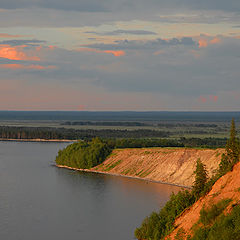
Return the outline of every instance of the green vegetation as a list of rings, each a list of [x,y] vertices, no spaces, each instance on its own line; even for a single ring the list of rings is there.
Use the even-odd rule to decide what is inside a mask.
[[[210,207],[212,208],[207,209],[204,207],[201,209],[200,214],[200,223],[201,223],[205,226],[212,224],[216,219],[224,210],[228,205],[231,200],[229,199],[225,199],[220,201],[212,206]]]
[[[198,159],[197,162],[196,169],[194,173],[195,175],[195,179],[192,191],[196,198],[196,199],[200,197],[201,195],[201,194],[205,188],[207,181],[207,173],[206,166],[202,163],[200,159]]]
[[[86,127],[81,129],[67,128],[57,125],[58,127],[44,127],[0,126],[0,138],[5,139],[47,139],[45,140],[56,139],[79,140],[79,139],[88,141],[96,137],[100,138],[105,139],[111,148],[123,148],[156,147],[190,147],[211,148],[224,147],[227,141],[227,138],[203,138],[202,136],[197,138],[192,138],[178,137],[182,135],[176,135],[171,128],[167,129],[165,128],[161,129],[155,128],[151,129],[147,129],[141,126],[141,128],[123,129],[117,129],[113,126],[109,126],[112,128],[102,129],[86,129]],[[138,124],[134,122],[128,124]],[[108,124],[114,124],[114,122],[110,123]],[[69,126],[75,126],[74,124]]]
[[[173,139],[163,139],[143,138],[138,138],[140,139],[134,138],[122,138],[116,139],[112,138],[114,139],[104,139],[105,142],[112,148],[136,148],[155,147],[183,147],[184,145],[178,141]]]
[[[121,160],[119,160],[113,163],[111,163],[105,166],[106,167],[102,170],[104,171],[109,171],[118,165],[123,161]]]
[[[148,217],[144,220],[140,228],[135,229],[135,237],[138,239],[145,239],[158,240],[163,238],[170,233],[174,226],[174,222],[176,217],[198,200],[203,194],[205,190],[207,181],[207,173],[205,165],[204,165],[199,158],[197,161],[195,173],[195,179],[192,191],[181,191],[176,194],[172,194],[169,201],[166,204],[163,209],[162,208],[158,214],[154,212]],[[177,235],[175,239],[181,239],[181,236],[183,236],[183,232],[180,231]]]
[[[82,139],[88,140],[96,137],[105,138],[105,139],[110,138],[164,138],[169,137],[169,133],[167,131],[163,131],[144,129],[127,130],[107,129],[96,130],[92,129],[73,129],[69,128],[35,127],[12,127],[0,126],[0,138],[9,139],[34,139],[38,138],[45,139],[66,139],[71,140]]]
[[[88,169],[98,165],[102,163],[111,152],[111,150],[106,143],[105,143],[101,140],[97,138],[96,138],[91,141],[87,142],[82,142],[74,143],[68,146],[64,149],[59,151],[57,156],[56,159],[56,163],[59,165],[63,165],[75,168]]]
[[[223,155],[220,165],[219,172],[220,175],[224,175],[227,172],[231,170],[232,170],[233,165],[239,161],[240,153],[240,145],[239,140],[236,136],[236,131],[234,119],[232,121],[230,133],[230,138],[227,142],[226,147],[226,154]]]
[[[202,148],[214,148],[223,147],[226,145],[227,139],[206,138],[204,139],[196,138],[192,138],[186,139],[188,138],[174,139],[170,139],[148,138],[112,138],[110,139],[105,139],[105,140],[109,145],[110,147],[115,148],[134,148],[155,147],[184,147],[197,148],[195,147]]]
[[[230,214],[226,215],[223,212],[226,207],[229,204],[230,200],[223,200],[214,205],[209,209],[202,209],[200,213],[200,225],[195,228],[192,240],[240,240],[240,206],[238,205],[234,206]]]
[[[181,191],[177,194],[172,194],[169,201],[166,204],[160,211],[159,213],[154,212],[148,217],[144,220],[140,228],[135,229],[135,237],[138,239],[145,239],[158,240],[163,238],[164,237],[172,230],[174,221],[177,216],[185,209],[190,206],[195,202],[195,198],[193,194],[192,193],[186,190],[185,191]]]
[[[183,137],[178,141],[181,143],[186,147],[192,147],[209,148],[214,148],[225,147],[227,140],[226,138],[212,138],[214,137],[203,138],[197,137],[199,138],[187,138]]]
[[[78,125],[83,126],[149,126],[149,124],[141,122],[129,121],[76,121],[72,122],[68,121],[60,124],[63,125],[69,125],[74,126]]]
[[[203,163],[198,158],[195,173],[195,179],[192,191],[180,191],[177,195],[172,194],[171,198],[161,210],[159,213],[154,212],[144,220],[141,226],[135,230],[135,236],[137,239],[156,240],[164,239],[164,237],[170,233],[174,228],[174,222],[176,217],[189,207],[201,197],[207,194],[211,189],[214,183],[222,176],[229,171],[231,171],[234,164],[239,162],[240,152],[240,146],[239,141],[236,136],[235,122],[232,119],[230,138],[227,142],[226,147],[226,153],[222,158],[219,168],[216,174],[208,181],[206,169]],[[183,229],[180,229],[174,239],[211,240],[226,240],[224,239],[240,240],[240,206],[235,206],[231,214],[226,217],[223,213],[224,210],[231,200],[224,200],[211,207],[213,208],[207,209],[203,208],[201,211],[200,222],[200,227],[196,226],[193,238],[186,235]]]
[[[226,153],[227,154],[223,154],[222,157],[217,173],[205,184],[205,188],[203,192],[203,196],[204,195],[209,192],[214,184],[220,177],[224,175],[228,172],[231,171],[235,163],[236,164],[240,159],[240,143],[238,137],[237,139],[237,134],[235,126],[235,122],[234,119],[232,119],[230,133],[230,137],[225,147]]]

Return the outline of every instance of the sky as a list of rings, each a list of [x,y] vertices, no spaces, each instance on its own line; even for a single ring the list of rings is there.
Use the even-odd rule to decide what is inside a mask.
[[[0,0],[0,110],[56,110],[79,111],[120,111],[124,110],[137,111],[239,111],[240,101],[240,0],[232,0],[118,0]]]

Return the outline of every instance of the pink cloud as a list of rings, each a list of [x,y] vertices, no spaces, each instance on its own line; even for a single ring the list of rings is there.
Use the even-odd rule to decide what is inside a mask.
[[[210,95],[209,98],[211,101],[216,102],[218,101],[218,96]]]
[[[154,51],[154,55],[160,55],[165,53],[165,51],[164,50],[160,50],[155,52]]]
[[[207,102],[207,98],[206,98],[202,96],[200,96],[199,99],[200,102],[205,103]]]
[[[206,39],[199,39],[198,44],[199,44],[199,48],[207,47],[208,45],[208,43]]]
[[[240,36],[236,36],[232,38],[239,39],[240,39]]]
[[[221,41],[221,39],[217,37],[214,37],[212,38],[208,36],[203,36],[205,37],[200,37],[199,41],[198,39],[198,44],[199,48],[204,48],[208,46],[208,45],[219,44]]]
[[[43,70],[52,69],[56,69],[56,66],[51,65],[47,66],[35,65],[34,64],[30,65],[16,64],[4,64],[0,65],[1,68],[14,69],[12,70],[22,69]]]
[[[77,49],[77,51],[88,52],[103,53],[111,54],[115,56],[116,57],[124,56],[126,54],[125,51],[121,50],[102,50],[87,48],[79,48],[81,49]]]
[[[5,44],[1,44],[3,45],[0,45],[0,58],[5,58],[11,60],[25,60],[36,61],[40,61],[40,58],[37,56],[32,52],[28,51],[28,53],[25,52],[24,49],[26,47],[25,45],[17,46],[13,46]]]
[[[216,37],[211,40],[210,41],[211,44],[217,44],[221,42],[221,39]]]
[[[209,95],[207,96],[200,96],[198,100],[202,103],[206,103],[210,101],[213,102],[217,102],[218,100],[218,96],[214,95]]]
[[[84,105],[79,105],[77,109],[78,111],[82,111],[86,110],[86,106]]]
[[[3,33],[0,33],[0,38],[12,38],[25,37],[30,35],[15,35]]]
[[[106,50],[102,52],[107,53],[113,54],[115,57],[124,56],[125,54],[125,52],[121,50],[117,51],[110,50]]]

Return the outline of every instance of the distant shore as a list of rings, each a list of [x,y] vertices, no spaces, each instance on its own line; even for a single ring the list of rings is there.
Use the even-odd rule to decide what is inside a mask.
[[[77,142],[78,140],[61,139],[14,139],[0,138],[0,141],[5,141],[20,142],[64,142],[68,143],[73,142]]]
[[[58,164],[54,165],[59,168],[63,168],[76,171],[92,173],[108,175],[112,176],[123,177],[127,178],[140,180],[148,182],[164,184],[170,185],[183,188],[191,189],[191,187],[182,185],[180,185],[172,183],[164,182],[150,179],[146,178],[143,178],[135,176],[131,176],[120,174],[113,173],[102,171],[93,170],[89,169],[82,169],[70,167],[63,165],[56,165]]]

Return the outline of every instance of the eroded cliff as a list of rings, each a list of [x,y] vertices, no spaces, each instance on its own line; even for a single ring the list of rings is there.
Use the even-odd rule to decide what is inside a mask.
[[[192,235],[200,216],[200,212],[202,208],[209,208],[215,204],[216,204],[223,200],[229,199],[232,201],[225,210],[225,214],[230,213],[233,207],[240,204],[240,163],[237,163],[234,167],[232,171],[221,177],[213,186],[210,192],[205,196],[199,199],[194,205],[187,209],[175,220],[175,224],[176,228],[174,230],[170,235],[165,238],[168,239],[176,239],[175,237],[179,230],[183,230],[186,234],[182,239],[186,239],[188,235]]]
[[[110,156],[100,165],[91,169],[94,171],[105,172],[113,174],[135,177],[179,185],[191,187],[194,180],[194,171],[196,166],[196,162],[199,157],[206,166],[210,178],[215,170],[216,170],[221,159],[221,155],[224,153],[224,149],[199,149],[177,148],[143,148],[141,149],[115,149]]]

